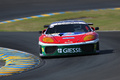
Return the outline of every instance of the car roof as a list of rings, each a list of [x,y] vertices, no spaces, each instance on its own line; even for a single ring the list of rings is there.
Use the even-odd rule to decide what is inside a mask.
[[[66,20],[64,21],[53,22],[49,27],[52,28],[56,25],[60,25],[71,24],[88,24],[83,21],[79,20]]]

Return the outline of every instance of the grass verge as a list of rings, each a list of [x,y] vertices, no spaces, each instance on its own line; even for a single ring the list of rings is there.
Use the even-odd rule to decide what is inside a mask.
[[[120,10],[111,10],[107,9],[109,10],[104,10],[92,11],[94,10],[88,11],[72,12],[68,12],[64,14],[61,14],[52,16],[37,18],[29,19],[21,21],[13,22],[5,24],[1,24],[0,27],[0,31],[7,32],[15,32],[19,31],[20,32],[35,31],[39,31],[44,29],[43,26],[44,25],[52,23],[52,22],[64,20],[75,19],[82,20],[88,23],[90,22],[94,23],[93,27],[100,27],[100,30],[120,30]]]

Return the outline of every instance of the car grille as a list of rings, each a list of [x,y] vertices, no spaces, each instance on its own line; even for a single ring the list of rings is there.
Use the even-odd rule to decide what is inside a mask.
[[[45,48],[45,53],[47,54],[51,54],[55,53],[55,51],[59,48],[56,46],[48,46],[46,47]]]
[[[82,51],[87,52],[93,52],[94,50],[94,44],[87,44],[85,45],[80,45],[80,46],[82,50]]]

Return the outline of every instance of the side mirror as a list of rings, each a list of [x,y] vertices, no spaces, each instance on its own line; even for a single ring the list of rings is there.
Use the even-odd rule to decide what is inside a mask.
[[[95,27],[95,30],[99,30],[99,27]]]
[[[39,31],[39,34],[42,34],[42,31]]]
[[[39,31],[39,34],[44,34],[44,33],[47,29],[42,30],[44,31]]]
[[[95,31],[95,28],[93,27],[90,28],[94,31]]]
[[[48,28],[50,26],[48,25],[44,25],[44,28]]]

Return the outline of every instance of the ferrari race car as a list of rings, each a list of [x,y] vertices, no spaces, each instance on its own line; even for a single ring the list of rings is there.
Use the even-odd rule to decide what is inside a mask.
[[[95,27],[89,27],[89,25],[94,25],[91,23],[87,23],[83,21],[77,20],[64,20],[66,21],[61,21],[55,22],[49,25],[46,25],[43,27],[48,28],[44,30],[39,32],[42,35],[39,38],[40,54],[41,57],[50,56],[70,55],[89,54],[94,53],[98,53],[99,51],[99,37],[98,33],[95,32],[95,30],[99,30],[99,27],[93,28]]]

